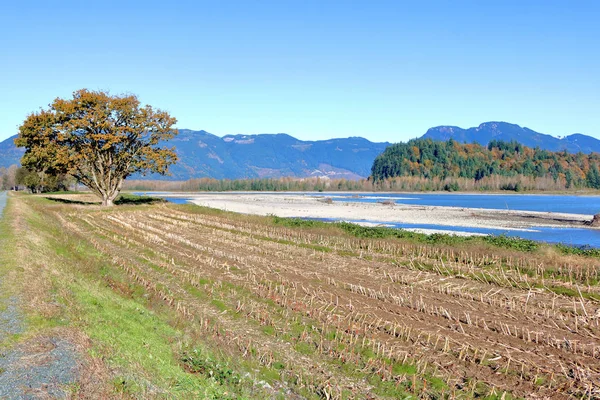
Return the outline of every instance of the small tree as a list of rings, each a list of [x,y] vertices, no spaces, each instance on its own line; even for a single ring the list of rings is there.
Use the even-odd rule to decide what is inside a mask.
[[[27,148],[21,162],[24,167],[49,175],[69,174],[100,197],[104,206],[111,206],[121,189],[124,179],[135,173],[152,173],[167,174],[169,165],[176,163],[177,157],[173,148],[160,147],[162,143],[178,133],[173,127],[177,120],[164,111],[156,110],[147,105],[142,107],[135,95],[111,96],[106,92],[83,89],[73,93],[73,98],[65,100],[58,98],[45,110],[30,114],[19,129],[19,136],[14,140],[17,146]]]
[[[36,171],[21,167],[17,170],[16,175],[16,183],[24,186],[29,189],[33,193],[41,191],[41,181],[40,174]]]

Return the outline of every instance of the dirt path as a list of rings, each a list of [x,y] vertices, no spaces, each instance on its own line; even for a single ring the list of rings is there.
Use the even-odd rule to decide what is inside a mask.
[[[0,266],[0,399],[31,399],[66,398],[69,393],[67,387],[77,382],[81,358],[75,344],[68,338],[54,331],[29,336],[23,310],[23,297],[13,293],[15,281],[19,278],[14,270],[10,271],[6,264]],[[21,225],[10,221],[0,226],[0,262],[7,263],[7,257],[15,253],[15,243],[9,241],[7,237],[9,228],[26,229]],[[2,216],[7,202],[7,192],[0,192],[0,216]]]

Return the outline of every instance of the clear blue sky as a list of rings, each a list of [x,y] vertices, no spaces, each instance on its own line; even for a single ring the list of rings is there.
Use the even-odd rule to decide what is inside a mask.
[[[362,136],[374,141],[399,141],[422,135],[429,127],[441,125],[475,126],[484,121],[507,121],[557,136],[579,132],[600,138],[600,1],[324,1],[117,1],[21,1],[4,2],[0,15],[0,140],[14,134],[28,113],[46,106],[56,97],[69,97],[73,91],[82,88],[109,90],[113,94],[128,92],[137,94],[142,102],[167,110],[179,120],[177,127],[208,131],[219,135],[285,132],[302,139]]]

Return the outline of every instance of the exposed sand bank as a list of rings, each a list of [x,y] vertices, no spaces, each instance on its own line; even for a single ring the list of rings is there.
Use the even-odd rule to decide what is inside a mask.
[[[535,227],[586,227],[585,222],[592,220],[592,215],[506,210],[497,210],[436,206],[409,205],[401,204],[387,205],[376,203],[344,203],[340,202],[326,203],[322,199],[310,195],[284,194],[273,195],[259,193],[253,194],[221,193],[184,194],[182,197],[191,198],[194,204],[241,213],[263,215],[276,215],[282,217],[325,218],[352,221],[362,221],[384,225],[388,223],[425,224],[511,230],[529,230]],[[443,231],[445,233],[468,234],[464,232]],[[412,230],[434,233],[418,228]]]

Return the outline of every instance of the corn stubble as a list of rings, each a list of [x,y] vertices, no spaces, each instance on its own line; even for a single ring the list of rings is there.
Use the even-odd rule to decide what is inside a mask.
[[[281,382],[325,398],[394,396],[403,393],[429,398],[456,398],[509,395],[559,398],[600,396],[600,351],[599,306],[600,290],[595,283],[600,265],[597,260],[576,257],[539,259],[527,254],[486,249],[458,250],[450,247],[422,245],[399,240],[356,238],[334,230],[330,232],[277,226],[265,220],[191,211],[189,207],[171,206],[124,208],[108,211],[78,209],[58,216],[65,228],[87,240],[112,263],[189,324],[193,324],[233,354],[279,371]]]

